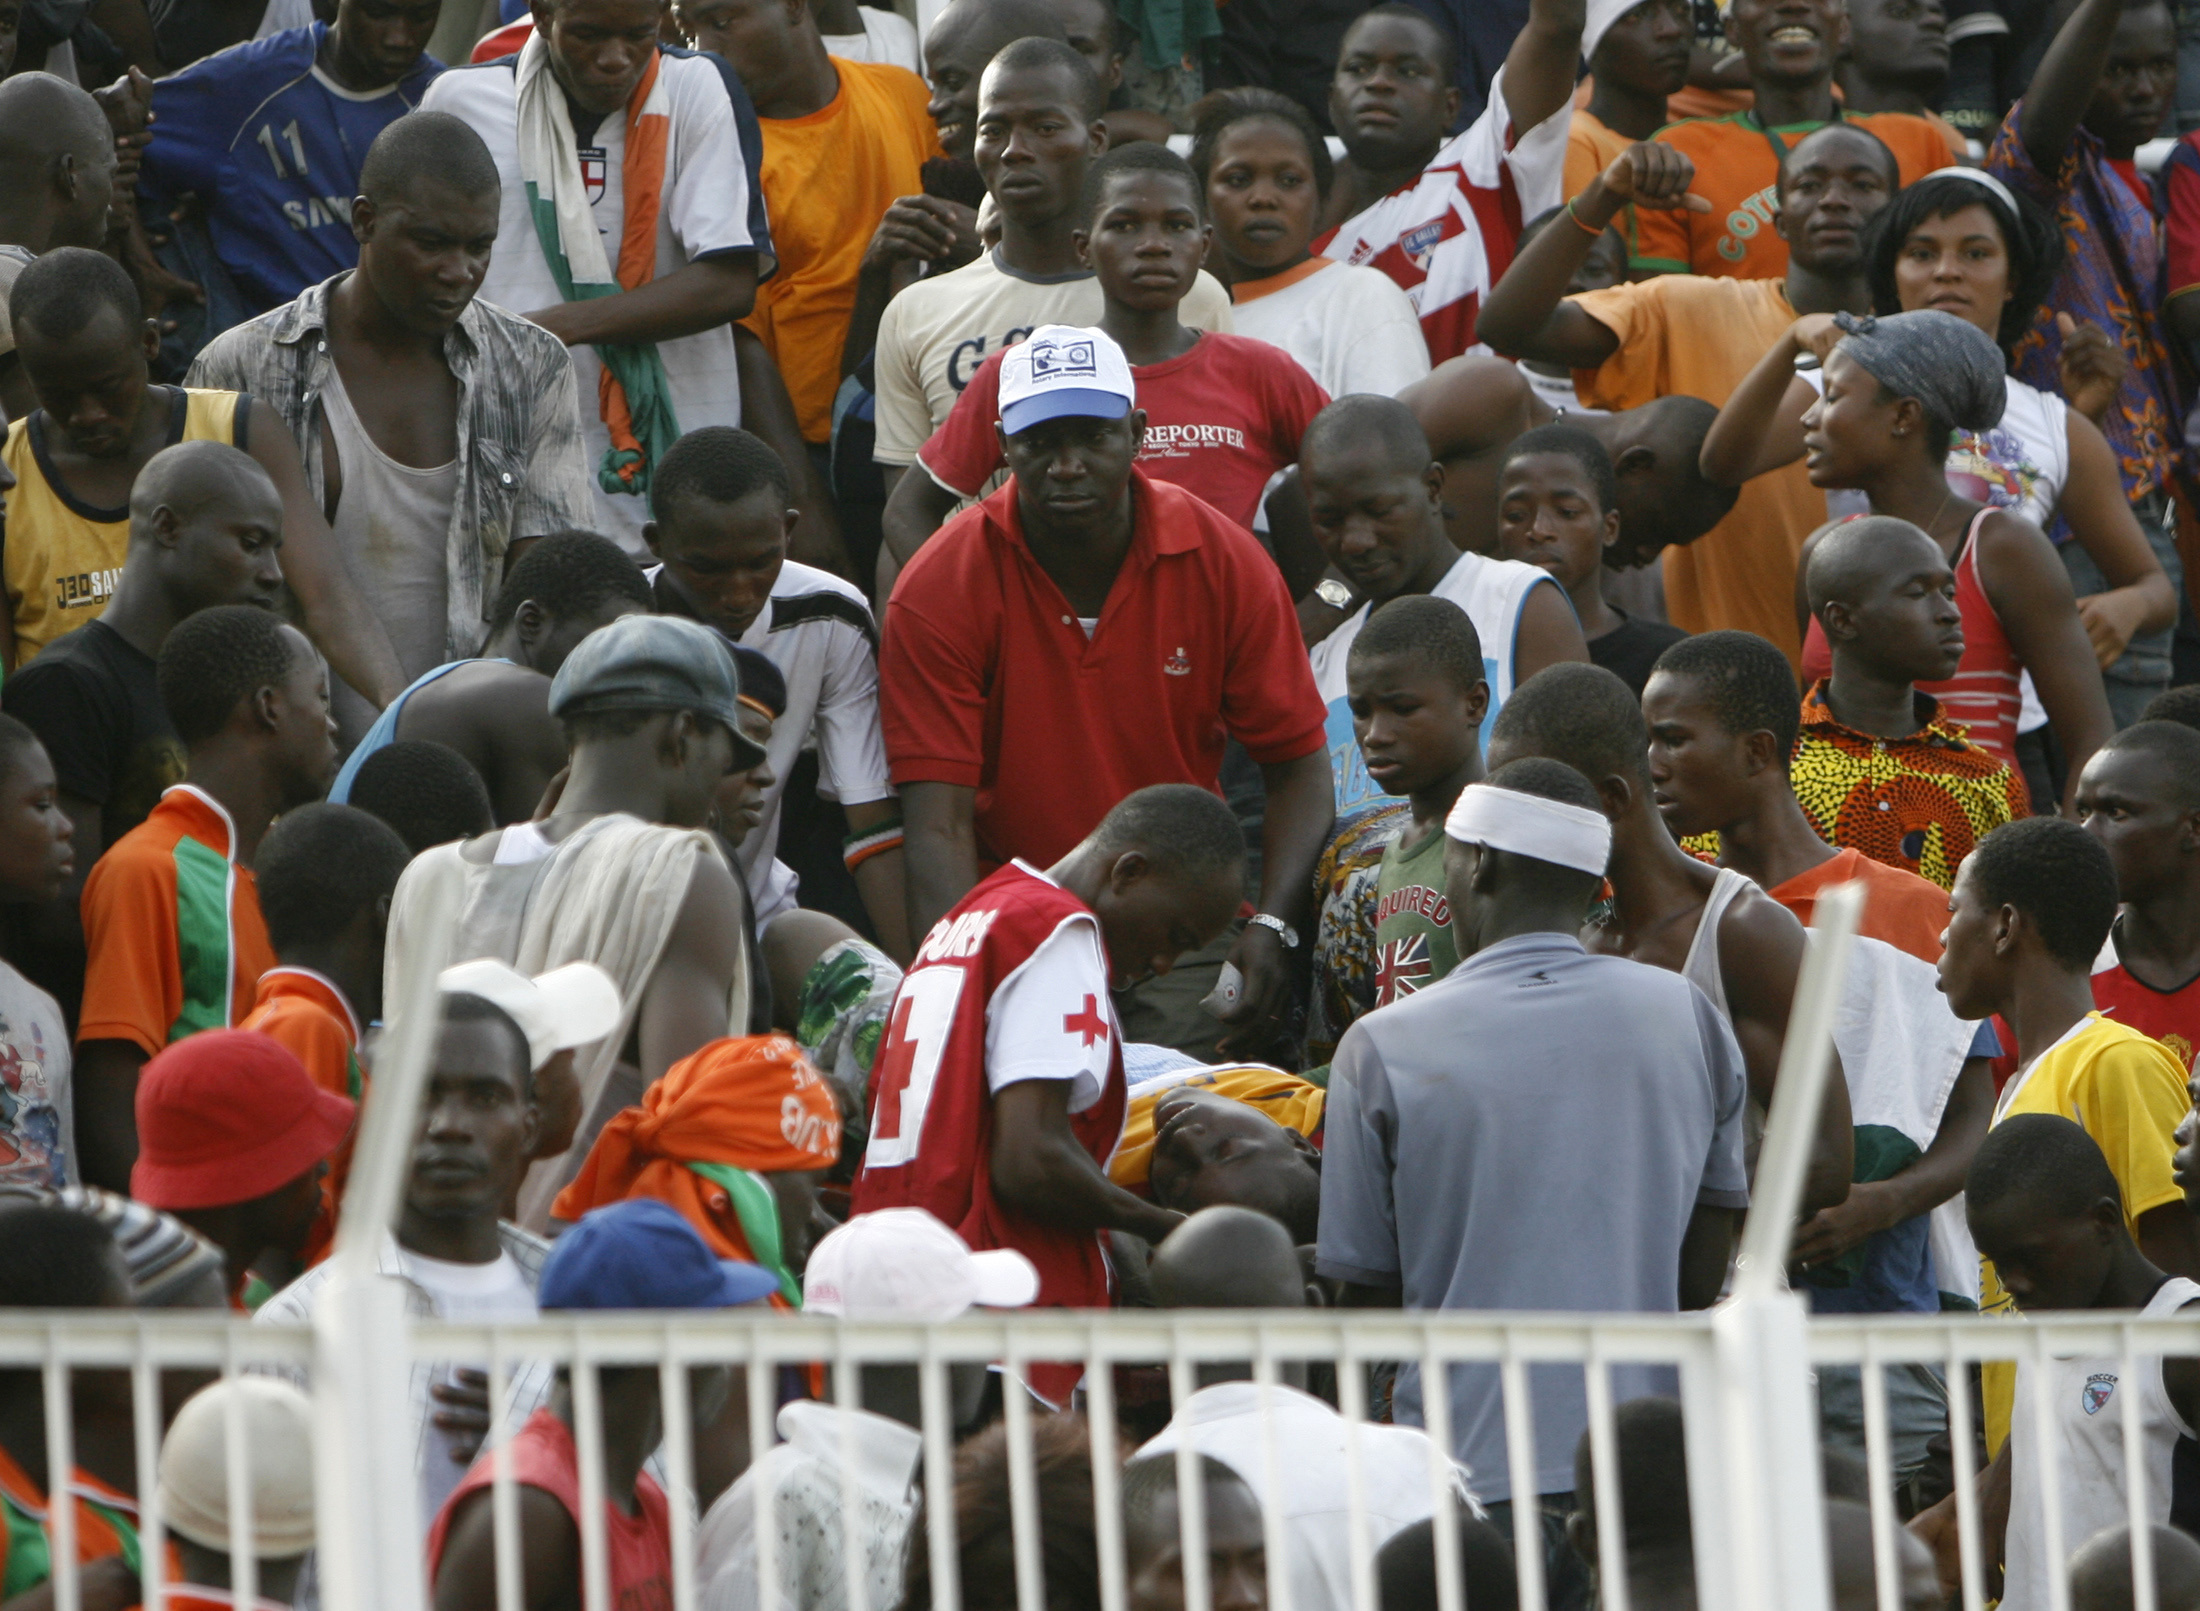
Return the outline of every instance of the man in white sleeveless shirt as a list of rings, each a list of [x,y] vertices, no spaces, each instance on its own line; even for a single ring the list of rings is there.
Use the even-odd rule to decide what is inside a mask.
[[[2073,1552],[2100,1530],[2130,1521],[2131,1486],[2140,1484],[2145,1517],[2189,1528],[2200,1518],[2200,1358],[2139,1357],[2128,1376],[2120,1357],[2051,1359],[2044,1412],[2031,1360],[2019,1360],[2010,1435],[2010,1502],[2001,1558],[2005,1564],[2003,1611],[2040,1611],[2051,1604],[2050,1579],[2063,1573]],[[1988,1132],[1966,1180],[1966,1202],[1972,1236],[2022,1310],[2032,1313],[2066,1310],[2135,1310],[2148,1319],[2174,1315],[2200,1300],[2200,1283],[2163,1273],[2140,1252],[2126,1225],[2118,1181],[2099,1146],[2080,1125],[2054,1114],[2016,1114]],[[2142,1466],[2135,1472],[2127,1462],[2125,1419],[2136,1393]],[[2059,1526],[2050,1529],[2047,1492],[2059,1495]],[[1997,1540],[1983,1539],[1990,1560]]]
[[[480,136],[447,113],[414,112],[385,129],[367,153],[350,224],[359,241],[359,265],[215,339],[196,361],[189,384],[244,391],[274,409],[297,443],[311,490],[330,524],[353,580],[389,637],[407,684],[441,663],[479,653],[514,540],[594,523],[573,365],[555,335],[478,297],[496,236],[501,180]],[[340,681],[331,700],[346,747],[357,744],[377,709]]]
[[[1516,684],[1550,664],[1589,659],[1578,620],[1563,590],[1539,567],[1457,550],[1447,534],[1443,501],[1444,473],[1412,411],[1390,398],[1361,393],[1336,400],[1317,416],[1303,436],[1299,466],[1311,511],[1313,532],[1332,570],[1301,608],[1302,627],[1310,610],[1358,605],[1311,649],[1312,670],[1327,712],[1326,733],[1339,812],[1397,802],[1370,779],[1354,735],[1346,688],[1346,664],[1352,644],[1371,612],[1398,596],[1430,594],[1457,604],[1472,620],[1482,645],[1489,696],[1482,737]]]

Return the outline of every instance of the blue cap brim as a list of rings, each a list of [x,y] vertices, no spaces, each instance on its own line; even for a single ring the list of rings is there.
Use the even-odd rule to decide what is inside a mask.
[[[717,1306],[728,1307],[747,1305],[767,1298],[781,1289],[776,1275],[756,1264],[743,1261],[720,1260],[724,1283]]]
[[[1116,392],[1081,388],[1065,388],[1018,400],[1001,408],[1001,423],[1005,432],[1012,436],[1048,420],[1065,417],[1120,419],[1131,411],[1131,402]]]

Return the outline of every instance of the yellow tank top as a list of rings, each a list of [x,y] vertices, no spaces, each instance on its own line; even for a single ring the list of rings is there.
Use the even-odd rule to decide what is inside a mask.
[[[88,505],[57,484],[50,473],[42,409],[10,424],[0,456],[18,483],[7,496],[0,576],[13,621],[16,668],[26,664],[40,649],[101,614],[118,581],[128,546],[128,508],[103,509]],[[164,446],[188,440],[213,440],[243,447],[249,401],[241,394],[223,391],[169,388],[171,416]],[[148,406],[162,406],[158,394],[148,399]]]

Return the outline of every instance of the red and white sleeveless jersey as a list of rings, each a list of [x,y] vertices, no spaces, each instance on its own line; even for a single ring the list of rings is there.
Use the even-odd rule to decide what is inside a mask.
[[[873,1068],[871,1134],[853,1190],[854,1213],[901,1206],[923,1208],[956,1230],[973,1250],[1013,1247],[1031,1259],[1041,1275],[1038,1304],[1097,1308],[1111,1301],[1107,1267],[1099,1235],[1047,1226],[996,1200],[992,1188],[993,1093],[1034,1077],[1072,1081],[1071,1122],[1078,1140],[1103,1170],[1120,1137],[1127,1104],[1118,1027],[1109,995],[1107,962],[1096,916],[1077,897],[1021,862],[1011,862],[981,883],[929,931],[901,985]]]

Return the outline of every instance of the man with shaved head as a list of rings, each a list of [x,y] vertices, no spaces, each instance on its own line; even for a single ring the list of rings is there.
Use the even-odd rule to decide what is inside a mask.
[[[249,455],[227,444],[193,440],[164,449],[147,463],[131,493],[128,554],[101,615],[50,645],[0,686],[0,706],[36,731],[53,759],[59,804],[74,825],[75,871],[56,901],[37,911],[28,971],[75,1016],[84,965],[77,899],[84,880],[106,847],[146,819],[166,789],[185,777],[185,753],[159,695],[155,672],[158,654],[176,625],[202,609],[246,603],[273,610],[281,592],[282,501],[265,469]]]
[[[34,72],[0,80],[0,304],[4,302],[23,265],[57,245],[96,248],[104,241],[116,167],[115,140],[104,115],[90,94],[54,75]],[[36,403],[15,356],[14,340],[4,305],[0,305],[0,407],[10,418],[27,414]]]
[[[166,219],[186,196],[196,196],[203,219],[179,231],[169,260],[203,282],[208,293],[200,343],[243,319],[275,307],[358,260],[350,210],[364,158],[382,130],[417,107],[442,66],[424,53],[439,16],[441,0],[338,0],[333,25],[316,21],[208,55],[159,82],[154,91],[152,137],[144,153],[139,189],[146,219]]]
[[[277,412],[296,444],[307,480],[394,648],[407,683],[446,661],[475,655],[486,638],[508,548],[517,538],[588,525],[594,512],[573,366],[555,335],[477,297],[496,241],[502,186],[487,147],[470,126],[446,113],[420,112],[396,121],[377,136],[360,171],[360,195],[345,202],[359,261],[288,303],[218,337],[193,366],[191,384],[249,393]],[[346,743],[358,741],[379,708],[339,684],[335,708]]]
[[[1366,1548],[1372,1553],[1398,1532],[1430,1517],[1434,1509],[1429,1476],[1433,1464],[1450,1471],[1456,1494],[1465,1500],[1467,1475],[1431,1448],[1426,1434],[1416,1428],[1346,1421],[1333,1407],[1307,1393],[1303,1362],[1278,1362],[1278,1385],[1265,1389],[1253,1384],[1251,1363],[1210,1363],[1195,1367],[1200,1390],[1177,1406],[1173,1421],[1138,1451],[1141,1457],[1167,1454],[1184,1442],[1233,1471],[1279,1516],[1289,1552],[1268,1570],[1290,1572],[1293,1611],[1352,1611],[1353,1514],[1362,1515]],[[1218,1206],[1195,1212],[1160,1244],[1151,1267],[1155,1300],[1162,1309],[1295,1309],[1320,1302],[1319,1289],[1308,1280],[1290,1235],[1272,1218],[1245,1208]],[[1359,1491],[1356,1502],[1348,1492],[1347,1437],[1357,1448]]]
[[[1393,802],[1368,775],[1355,738],[1346,684],[1348,655],[1371,611],[1400,596],[1433,594],[1465,610],[1484,646],[1483,668],[1489,691],[1482,735],[1516,685],[1552,663],[1588,661],[1588,651],[1572,606],[1554,579],[1541,568],[1456,549],[1446,531],[1444,502],[1445,467],[1436,461],[1414,412],[1402,402],[1369,393],[1337,399],[1318,415],[1302,437],[1300,467],[1315,535],[1334,572],[1362,603],[1311,650],[1315,682],[1326,709],[1326,738],[1339,812]]]
[[[1832,673],[1807,690],[1790,770],[1797,801],[1828,842],[1928,878],[1947,889],[1974,843],[2005,821],[2029,814],[2023,783],[2009,768],[1940,715],[1938,702],[1914,685],[1951,676],[1965,648],[1953,573],[1937,542],[1907,521],[1875,516],[1834,525],[1815,540],[1806,558],[1804,590],[1831,650]]]
[[[2078,820],[2107,847],[2117,875],[2120,903],[2117,920],[2092,974],[2093,996],[2100,1009],[2170,1047],[2191,1072],[2200,1048],[2200,733],[2175,722],[2153,720],[2137,723],[2112,736],[2085,766],[2075,795]]]
[[[2132,1530],[2125,1524],[2104,1529],[2081,1545],[2070,1558],[2070,1611],[2135,1611],[2136,1601]],[[2200,1611],[2200,1542],[2179,1528],[2155,1523],[2149,1531],[2157,1611]]]

